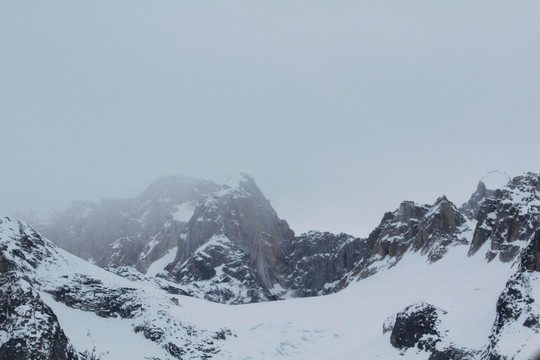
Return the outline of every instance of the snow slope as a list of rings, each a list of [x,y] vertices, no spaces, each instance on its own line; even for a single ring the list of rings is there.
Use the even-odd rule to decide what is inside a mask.
[[[482,348],[487,342],[495,315],[495,303],[513,269],[498,263],[486,264],[482,257],[467,258],[467,247],[451,249],[445,259],[433,264],[427,264],[426,259],[415,254],[408,254],[403,261],[393,268],[357,282],[339,293],[321,297],[298,299],[270,303],[236,306],[221,314],[221,318],[239,336],[225,344],[226,351],[235,355],[222,359],[260,359],[264,358],[325,359],[385,359],[402,358],[397,350],[390,346],[389,333],[382,335],[382,325],[386,318],[400,311],[408,305],[421,300],[430,303],[447,311],[444,322],[449,331],[448,337],[461,347]],[[411,358],[418,358],[416,353],[406,354]]]
[[[161,291],[117,277],[82,261],[73,261],[70,267],[73,271],[83,271],[89,276],[102,279],[111,286],[125,286],[136,287],[143,292],[150,307],[167,311],[171,318],[212,333],[227,327],[234,335],[219,343],[221,351],[212,358],[219,359],[377,359],[405,359],[390,344],[389,333],[383,335],[382,327],[384,320],[416,301],[426,301],[448,312],[443,319],[449,337],[457,346],[480,349],[486,345],[495,316],[495,303],[509,277],[515,270],[499,262],[486,263],[482,256],[467,257],[467,246],[451,248],[443,260],[428,265],[426,258],[413,253],[409,254],[395,267],[350,285],[347,289],[332,295],[283,301],[234,306],[212,303],[189,297],[166,295]],[[43,294],[43,299],[55,312],[68,337],[79,351],[96,349],[102,360],[123,358],[140,359],[151,356],[162,358],[169,356],[162,348],[131,331],[138,320],[99,317],[92,313],[76,310],[56,302],[49,294]],[[410,350],[405,353],[405,358],[425,358],[429,356]],[[68,268],[52,270],[46,277],[67,273]],[[164,297],[177,299],[179,306],[170,307]]]

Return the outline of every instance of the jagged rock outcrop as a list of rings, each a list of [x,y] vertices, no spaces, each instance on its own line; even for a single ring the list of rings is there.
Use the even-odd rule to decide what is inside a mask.
[[[537,299],[540,292],[540,269],[538,265],[540,261],[540,229],[530,238],[528,246],[521,253],[519,266],[517,270],[508,281],[496,304],[496,317],[489,338],[489,343],[482,355],[482,359],[491,360],[496,360],[520,358],[533,358],[533,356],[540,356],[540,348],[536,345],[540,343],[540,304]]]
[[[522,251],[521,256],[521,268],[526,271],[540,271],[540,230],[537,230],[533,238],[529,242],[528,246]]]
[[[176,259],[167,268],[172,278],[180,284],[196,284],[195,292],[200,291],[200,296],[210,300],[228,303],[241,303],[277,299],[286,285],[286,279],[282,276],[287,267],[286,258],[295,235],[285,220],[280,219],[252,178],[245,174],[238,174],[237,178],[224,187],[221,191],[213,193],[203,200],[196,209],[181,238]]]
[[[528,173],[514,178],[506,187],[496,190],[494,194],[484,201],[478,212],[476,226],[469,253],[474,256],[486,242],[489,246],[484,256],[490,261],[497,257],[503,262],[515,261],[536,231],[540,226],[540,174]]]
[[[42,300],[38,293],[33,287],[30,279],[23,279],[17,271],[1,272],[0,275],[0,360],[24,360],[28,359],[45,360],[78,360],[79,356],[67,338],[60,326],[57,318],[53,311]]]
[[[471,196],[469,200],[460,207],[460,210],[464,215],[473,220],[475,220],[477,216],[481,206],[486,199],[490,197],[495,193],[495,189],[487,189],[486,185],[481,180],[477,186],[476,190]]]
[[[539,351],[540,335],[540,306],[537,295],[540,291],[540,277],[538,272],[531,272],[520,269],[509,279],[496,304],[496,316],[489,339],[489,343],[481,358],[491,360],[522,358],[527,359],[532,357],[534,353]]]
[[[109,199],[98,203],[84,202],[73,203],[68,209],[49,216],[45,222],[36,222],[36,228],[46,237],[51,239],[60,247],[84,259],[92,261],[102,267],[134,266],[140,271],[145,272],[150,264],[161,257],[170,249],[176,246],[178,240],[199,201],[207,194],[218,189],[218,185],[212,182],[180,176],[169,176],[154,181],[144,192],[132,199],[121,200]],[[27,220],[32,223],[33,217]]]
[[[33,229],[22,222],[13,220],[8,217],[2,217],[0,221],[0,272],[4,274],[13,271],[21,273],[30,273],[35,272],[39,264],[44,263],[51,263],[53,254],[47,245],[48,241],[42,238],[40,234]]]
[[[338,235],[325,232],[312,231],[295,238],[290,247],[290,254],[286,257],[290,268],[286,270],[287,278],[287,287],[293,291],[292,295],[298,297],[322,295],[336,292],[340,289],[339,284],[355,266],[364,254],[365,240],[342,233]]]
[[[0,359],[4,360],[19,359],[43,359],[74,360],[79,358],[77,353],[63,332],[53,311],[42,301],[40,296],[34,288],[34,283],[28,275],[34,273],[40,263],[51,261],[52,253],[46,246],[46,241],[35,231],[22,223],[6,217],[0,219]]]
[[[94,313],[100,317],[126,321],[126,328],[136,333],[142,333],[149,342],[155,343],[156,353],[167,355],[163,358],[195,358],[208,359],[220,352],[219,342],[233,334],[229,329],[205,330],[179,320],[177,313],[181,305],[178,298],[160,290],[159,286],[141,286],[107,272],[61,250],[24,223],[6,218],[0,219],[0,359],[41,359],[76,360],[95,359],[93,349],[74,349],[63,330],[51,303],[61,303],[72,309]]]
[[[421,302],[410,305],[402,311],[397,314],[392,329],[390,337],[390,341],[393,346],[399,349],[404,349],[416,347],[421,350],[430,351],[435,350],[437,343],[440,342],[443,335],[439,329],[440,319],[440,315],[443,311],[430,304]]]
[[[406,351],[412,349],[429,353],[429,360],[444,360],[448,359],[459,360],[474,359],[478,357],[478,352],[470,349],[456,347],[452,342],[447,339],[446,330],[442,324],[441,317],[446,313],[445,311],[425,302],[418,302],[407,307],[390,320],[394,320],[393,324],[385,321],[385,328],[391,330],[390,339],[392,346],[402,351]]]
[[[482,177],[477,186],[476,191],[471,196],[469,200],[460,207],[461,213],[470,219],[475,220],[484,201],[495,193],[495,190],[505,187],[510,182],[511,178],[505,172],[494,170],[487,173],[486,175]]]
[[[459,211],[453,203],[444,196],[437,200],[427,213],[421,220],[415,242],[412,248],[416,251],[421,251],[422,254],[427,256],[430,261],[436,261],[442,258],[450,246],[461,244],[464,245],[469,244],[466,238],[467,234],[471,227],[467,226],[467,220]]]
[[[393,266],[400,261],[404,254],[409,251],[419,252],[427,257],[428,261],[433,262],[439,260],[451,246],[468,244],[471,231],[470,223],[449,200],[443,196],[432,205],[423,205],[408,201],[402,202],[397,210],[385,214],[380,224],[369,236],[365,244],[363,257],[345,283],[353,278],[363,278],[372,275],[381,269]]]
[[[365,249],[365,253],[362,260],[353,272],[353,277],[364,278],[378,272],[379,265],[386,266],[391,266],[396,264],[401,258],[405,252],[409,250],[414,243],[419,230],[420,221],[429,210],[428,205],[422,205],[409,201],[404,201],[396,211],[385,213],[380,224],[375,230],[371,232],[366,242]],[[382,265],[382,259],[386,260],[387,264]]]

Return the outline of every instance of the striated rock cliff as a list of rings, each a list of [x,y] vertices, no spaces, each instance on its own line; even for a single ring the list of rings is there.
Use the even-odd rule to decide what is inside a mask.
[[[430,261],[438,261],[446,252],[448,247],[460,244],[468,244],[467,236],[470,232],[471,228],[466,219],[459,211],[453,203],[444,196],[439,198],[420,221],[419,228],[413,247],[414,251],[421,251],[422,254],[427,256]]]
[[[235,181],[231,181],[220,191],[211,194],[203,200],[188,223],[185,232],[180,239],[176,259],[167,268],[174,280],[181,284],[190,284],[196,282],[198,287],[202,289],[205,298],[215,301],[230,303],[238,303],[277,299],[287,284],[283,274],[287,266],[285,255],[289,253],[294,234],[285,220],[280,219],[252,178],[245,174],[239,174]]]
[[[286,270],[287,287],[292,290],[292,296],[301,297],[321,295],[337,292],[341,281],[352,271],[365,252],[365,240],[342,233],[338,235],[326,232],[312,231],[295,238],[290,247],[290,254],[286,256],[289,266]]]

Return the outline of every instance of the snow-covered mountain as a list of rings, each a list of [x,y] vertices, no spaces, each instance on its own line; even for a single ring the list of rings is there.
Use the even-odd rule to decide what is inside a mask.
[[[206,358],[220,351],[214,343],[232,334],[228,329],[202,329],[188,319],[181,321],[183,311],[180,298],[148,284],[136,283],[115,275],[70,254],[60,249],[23,223],[3,217],[0,221],[1,276],[0,299],[2,303],[2,313],[0,317],[0,359],[92,359],[100,357],[115,359],[125,358],[142,359],[152,358],[179,359],[186,355],[192,358]],[[100,342],[107,338],[110,346],[104,352]]]
[[[217,302],[232,303],[252,302],[277,299],[284,285],[283,275],[286,267],[285,257],[294,238],[294,233],[289,227],[286,221],[280,219],[252,178],[245,174],[238,174],[233,181],[229,181],[222,190],[211,194],[203,200],[188,223],[186,229],[179,242],[176,258],[167,268],[170,277],[177,283],[187,285],[196,283],[198,288],[193,290],[200,296]]]
[[[203,196],[177,242],[147,267],[146,275],[127,265],[111,269],[115,274],[88,263],[60,249],[23,223],[6,218],[0,220],[0,266],[1,274],[0,359],[86,359],[98,357],[102,359],[264,359],[269,358],[318,359],[533,359],[540,354],[540,231],[540,174],[527,173],[495,186],[484,178],[469,201],[459,208],[442,195],[432,206],[405,201],[395,211],[386,213],[378,227],[365,239],[314,231],[296,237],[285,221],[279,218],[252,178],[243,174]]]

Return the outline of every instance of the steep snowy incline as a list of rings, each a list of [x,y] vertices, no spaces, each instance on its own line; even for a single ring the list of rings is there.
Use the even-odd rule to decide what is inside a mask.
[[[212,321],[224,321],[237,336],[224,344],[223,354],[232,353],[236,355],[229,359],[287,358],[294,359],[427,359],[429,354],[418,349],[400,350],[390,346],[390,332],[383,334],[383,322],[410,305],[423,300],[445,311],[443,321],[447,334],[447,345],[481,350],[486,346],[496,312],[497,299],[505,287],[506,280],[515,271],[506,264],[494,263],[487,264],[482,256],[468,257],[466,247],[453,247],[441,261],[430,264],[418,253],[408,254],[394,267],[352,284],[341,292],[327,296],[297,299],[276,302],[236,306],[211,316]]]
[[[102,360],[124,358],[126,353],[132,353],[140,358],[180,359],[186,356],[194,358],[205,358],[216,354],[220,351],[218,343],[233,333],[228,330],[210,326],[206,329],[200,329],[196,323],[185,322],[183,318],[191,318],[184,311],[181,301],[182,297],[172,295],[148,283],[135,283],[97,267],[60,249],[23,223],[6,218],[0,218],[0,265],[2,284],[0,290],[3,312],[0,321],[8,324],[7,329],[19,329],[19,331],[0,332],[0,354],[2,359],[17,359],[19,348],[13,344],[22,343],[22,349],[32,349],[37,346],[37,350],[23,355],[22,358],[51,359],[50,349],[64,353],[70,359],[84,358],[89,354],[98,354]],[[12,299],[19,294],[25,294],[23,298],[34,299],[29,302],[16,302]],[[112,329],[119,331],[106,337],[98,335]],[[129,342],[135,344],[127,350],[121,347]],[[44,340],[34,343],[26,343],[34,338]],[[51,345],[40,345],[45,341]]]
[[[351,280],[365,278],[396,265],[404,258],[405,254],[417,252],[425,256],[428,261],[435,262],[441,259],[449,249],[455,246],[468,246],[472,238],[474,223],[463,216],[451,201],[443,196],[432,205],[424,205],[409,201],[403,201],[397,210],[385,213],[378,227],[372,231],[365,243],[361,257],[353,270],[341,281],[340,288],[345,287]]]

